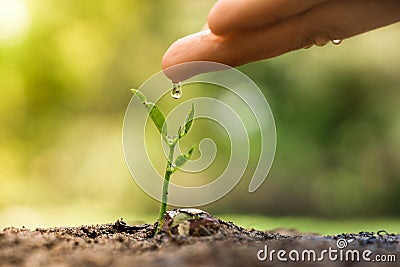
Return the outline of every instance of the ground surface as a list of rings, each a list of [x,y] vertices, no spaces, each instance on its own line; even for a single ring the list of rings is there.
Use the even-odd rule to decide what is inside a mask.
[[[51,228],[31,230],[27,229],[7,228],[0,232],[0,266],[125,266],[269,266],[294,265],[288,254],[296,260],[296,250],[299,256],[300,264],[306,266],[398,266],[400,259],[400,235],[383,232],[373,233],[363,232],[356,234],[346,234],[335,236],[322,236],[310,234],[304,235],[283,229],[272,232],[265,232],[252,229],[247,230],[237,226],[230,222],[225,222],[217,219],[195,228],[188,228],[188,224],[182,223],[174,228],[166,229],[153,239],[154,226],[147,224],[130,226],[121,220],[111,224],[62,228]],[[271,258],[260,261],[257,256],[259,251],[267,248],[269,256],[271,250],[285,249],[286,255],[280,255],[290,261],[286,263],[279,261],[275,252]],[[371,254],[366,257],[374,261],[377,255],[384,259],[393,261],[395,256],[397,262],[371,262],[367,264],[362,257],[363,252],[367,254],[366,250],[371,250]],[[324,253],[324,262],[317,261],[321,256],[321,250],[332,249],[331,256],[337,257],[336,261],[329,260],[328,252]],[[353,258],[349,250],[359,251],[360,261]],[[313,253],[308,251],[315,251],[317,262],[308,261],[308,255],[313,259]],[[343,249],[338,249],[338,240],[348,246]],[[261,251],[259,257],[265,257],[265,253]]]

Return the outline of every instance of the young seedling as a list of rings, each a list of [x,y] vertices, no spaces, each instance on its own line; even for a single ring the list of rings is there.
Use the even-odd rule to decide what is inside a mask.
[[[181,168],[191,157],[196,145],[193,145],[189,150],[187,154],[181,154],[174,160],[174,154],[175,148],[179,141],[188,134],[193,124],[194,116],[194,107],[193,103],[185,119],[184,125],[179,127],[176,135],[170,136],[167,135],[167,123],[164,114],[160,108],[152,102],[148,102],[143,93],[135,89],[130,89],[140,100],[147,110],[151,119],[160,133],[165,143],[168,145],[169,149],[168,157],[165,172],[162,193],[162,200],[159,215],[157,226],[155,233],[156,236],[159,232],[163,224],[163,219],[166,212],[168,193],[168,189],[171,175]]]

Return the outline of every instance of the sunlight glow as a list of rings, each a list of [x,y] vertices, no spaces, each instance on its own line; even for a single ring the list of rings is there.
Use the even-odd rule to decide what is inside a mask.
[[[5,40],[13,38],[17,36],[26,31],[29,25],[30,19],[29,13],[26,4],[23,0],[0,0],[0,40]]]

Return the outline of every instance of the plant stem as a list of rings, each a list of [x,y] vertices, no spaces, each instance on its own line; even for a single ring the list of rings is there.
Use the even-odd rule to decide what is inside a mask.
[[[173,163],[174,151],[176,144],[177,143],[171,143],[173,144],[169,144],[169,153],[168,162],[166,168],[164,179],[162,194],[162,202],[160,208],[159,217],[157,227],[155,234],[156,235],[157,235],[161,228],[163,223],[163,219],[166,212],[168,196],[168,189],[169,185],[170,177],[173,172]]]

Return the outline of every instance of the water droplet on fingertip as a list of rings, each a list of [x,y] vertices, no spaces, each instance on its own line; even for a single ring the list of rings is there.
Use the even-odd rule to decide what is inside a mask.
[[[338,45],[343,41],[340,39],[335,39],[331,41],[334,45]]]
[[[179,99],[182,95],[182,82],[177,82],[179,83],[173,83],[173,87],[171,91],[171,96],[175,99]]]

